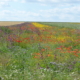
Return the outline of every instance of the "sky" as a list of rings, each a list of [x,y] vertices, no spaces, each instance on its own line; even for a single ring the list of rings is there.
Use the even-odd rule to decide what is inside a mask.
[[[0,0],[0,21],[32,21],[36,22],[34,21],[41,22],[80,22],[80,0]]]

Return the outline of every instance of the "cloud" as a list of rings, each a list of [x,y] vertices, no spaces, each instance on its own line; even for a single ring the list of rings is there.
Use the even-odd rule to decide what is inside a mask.
[[[45,10],[40,10],[41,14],[44,13],[43,17],[47,17],[53,19],[60,21],[62,20],[63,21],[75,21],[79,20],[80,16],[79,14],[80,12],[80,6],[75,6],[77,7],[64,8],[56,8]]]
[[[10,21],[15,21],[13,20],[18,21],[16,20],[21,21],[29,21],[34,20],[32,21],[36,20],[36,22],[40,14],[34,12],[28,11],[30,12],[25,11],[15,10],[9,11],[11,10],[2,10],[4,11],[0,11],[1,15],[0,20],[4,20],[3,19]],[[16,13],[15,14],[15,12],[16,12]]]
[[[12,1],[17,2],[27,3],[25,4],[30,3],[38,3],[42,5],[39,5],[39,8],[35,8],[38,6],[33,7],[35,6],[33,6],[34,4],[29,6],[29,7],[25,7],[27,8],[25,10],[21,10],[13,7],[13,9],[8,9],[6,8],[7,10],[3,10],[6,9],[4,8],[1,12],[0,10],[0,20],[4,20],[4,19],[8,21],[66,21],[68,22],[77,21],[75,22],[80,21],[80,14],[79,16],[80,10],[80,6],[78,5],[80,2],[80,0],[72,0],[74,1],[70,0],[0,0],[0,7],[5,7],[3,6],[7,7],[6,6],[12,5],[8,3]],[[32,9],[30,8],[30,10],[27,9],[30,7],[31,7],[33,8]],[[34,10],[32,10],[34,8],[36,9]],[[18,6],[20,6],[19,3]],[[50,6],[51,4],[51,8]],[[43,7],[44,6],[46,7]]]
[[[57,7],[63,7],[67,6],[65,7],[71,6],[75,6],[80,4],[80,0],[21,0],[21,2],[26,3],[37,3],[42,5],[43,6],[50,5],[48,6]]]
[[[31,3],[38,3],[43,5],[43,6],[47,5],[56,6],[71,6],[79,4],[78,5],[80,4],[80,0],[0,0],[0,7],[7,7],[11,5],[11,4],[8,3],[11,2],[15,2],[28,3],[28,2]]]
[[[0,0],[0,8],[6,7],[10,7],[10,6],[9,2],[13,1],[16,2],[19,0]]]
[[[0,19],[4,19],[4,18],[9,21],[15,21],[13,20],[18,21],[59,21],[57,22],[62,21],[72,22],[76,21],[74,22],[80,21],[80,14],[79,16],[80,10],[80,6],[76,6],[74,7],[75,6],[68,8],[63,8],[65,7],[61,8],[58,8],[60,7],[56,8],[43,10],[44,9],[40,10],[36,11],[37,12],[31,11],[17,10],[11,10],[13,11],[7,10],[0,11],[1,16]]]
[[[30,2],[36,2],[49,3],[80,3],[80,0],[23,0],[21,1]]]
[[[9,2],[6,0],[2,0],[4,1],[0,0],[0,8],[3,7],[8,7],[10,5],[6,2]]]

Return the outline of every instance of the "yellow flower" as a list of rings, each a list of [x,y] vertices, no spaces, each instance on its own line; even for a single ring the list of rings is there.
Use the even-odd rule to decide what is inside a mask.
[[[32,23],[33,25],[38,28],[42,30],[45,28],[52,28],[50,26],[44,25],[39,23],[33,22]]]

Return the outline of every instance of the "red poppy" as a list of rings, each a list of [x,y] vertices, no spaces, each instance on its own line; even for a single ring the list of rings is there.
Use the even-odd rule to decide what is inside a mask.
[[[41,51],[45,51],[45,49],[41,49]]]

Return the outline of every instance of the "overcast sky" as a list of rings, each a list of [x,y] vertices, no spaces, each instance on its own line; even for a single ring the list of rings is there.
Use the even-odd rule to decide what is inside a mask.
[[[0,0],[0,21],[40,21],[44,22],[42,21],[57,22],[80,22],[80,0]]]

